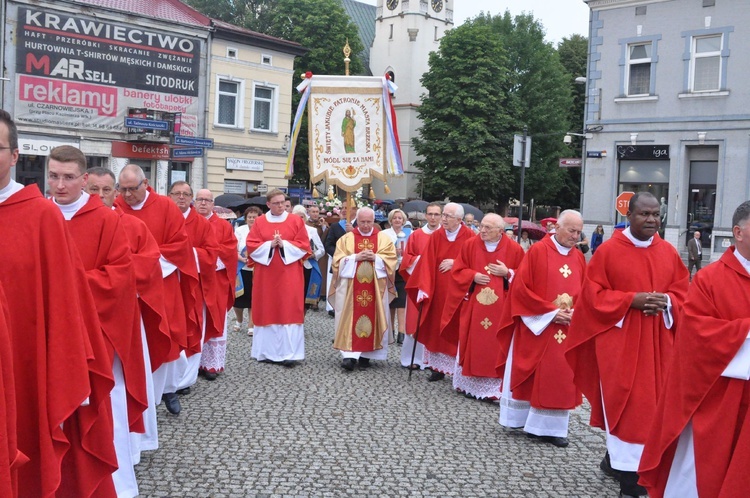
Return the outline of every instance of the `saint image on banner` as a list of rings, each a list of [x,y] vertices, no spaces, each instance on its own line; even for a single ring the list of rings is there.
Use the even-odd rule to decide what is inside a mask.
[[[355,111],[346,109],[345,116],[342,121],[342,134],[345,152],[346,153],[355,153],[355,140],[354,129],[356,126],[356,122],[354,118]]]

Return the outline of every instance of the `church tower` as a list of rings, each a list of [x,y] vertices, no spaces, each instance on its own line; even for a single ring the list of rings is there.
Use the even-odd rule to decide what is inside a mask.
[[[370,68],[373,75],[383,75],[389,72],[398,89],[393,99],[397,115],[399,135],[405,173],[401,178],[388,178],[388,184],[391,190],[391,194],[384,194],[382,182],[376,181],[373,186],[378,198],[388,197],[393,199],[421,197],[418,187],[419,171],[412,164],[420,158],[416,155],[410,140],[416,136],[421,123],[417,116],[417,109],[420,104],[420,97],[425,91],[421,84],[421,77],[428,69],[429,52],[438,51],[440,41],[446,30],[453,28],[453,0],[377,0],[374,40],[370,52]]]

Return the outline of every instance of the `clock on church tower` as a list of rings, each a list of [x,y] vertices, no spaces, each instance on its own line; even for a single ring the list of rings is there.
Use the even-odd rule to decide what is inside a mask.
[[[395,10],[397,7],[399,3],[399,0],[387,0],[386,3],[387,8],[390,10]]]
[[[432,5],[433,9],[435,12],[439,12],[442,10],[443,6],[443,0],[432,0]]]

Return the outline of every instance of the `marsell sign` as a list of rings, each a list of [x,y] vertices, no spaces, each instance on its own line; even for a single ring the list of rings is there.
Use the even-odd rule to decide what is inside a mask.
[[[112,141],[112,157],[116,157],[136,159],[161,160],[170,160],[170,147],[166,144],[162,144],[139,142],[130,142]],[[180,162],[190,162],[194,158],[181,158]]]

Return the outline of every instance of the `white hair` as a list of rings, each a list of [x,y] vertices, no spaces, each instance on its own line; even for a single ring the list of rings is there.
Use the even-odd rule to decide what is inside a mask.
[[[374,210],[369,207],[362,207],[358,209],[356,214],[355,219],[358,219],[359,215],[362,214],[368,213],[368,212],[372,214],[374,219]]]
[[[583,217],[579,211],[569,209],[561,212],[557,220],[557,225],[560,226],[569,218],[576,218],[576,222],[577,220],[583,221]]]
[[[463,220],[465,214],[464,209],[460,204],[451,202],[446,204],[443,209],[444,213],[447,208],[451,207],[455,208],[455,217],[460,219]]]
[[[292,210],[292,214],[297,215],[302,215],[303,219],[307,219],[307,213],[306,208],[302,205],[299,204],[294,206]]]

